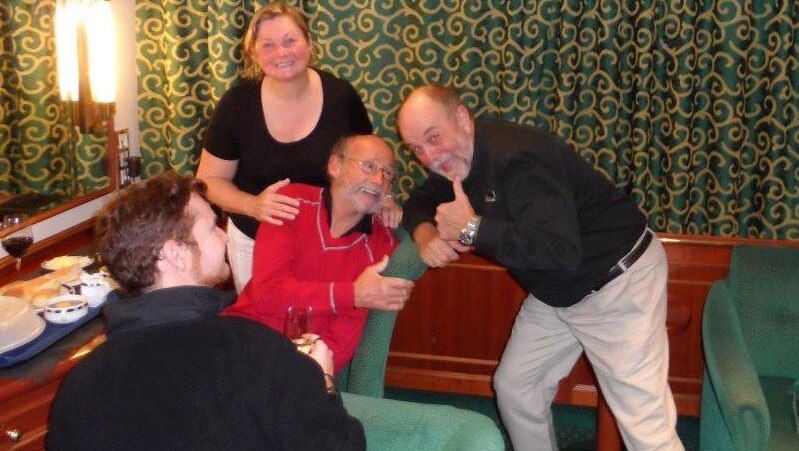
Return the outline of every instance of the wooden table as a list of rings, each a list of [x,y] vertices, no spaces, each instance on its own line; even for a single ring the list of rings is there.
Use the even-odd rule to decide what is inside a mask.
[[[104,340],[102,320],[95,318],[32,359],[14,367],[0,370],[0,450],[43,450],[50,405],[62,379],[75,364]],[[22,268],[17,272],[11,258],[0,259],[0,286],[18,279],[29,277],[41,271],[40,265],[44,261],[60,255],[88,254],[91,250],[93,239],[93,221],[88,221],[35,244],[24,258]]]
[[[98,318],[87,323],[32,359],[17,366],[0,370],[0,450],[44,450],[50,406],[63,378],[80,360],[105,340],[103,322]]]

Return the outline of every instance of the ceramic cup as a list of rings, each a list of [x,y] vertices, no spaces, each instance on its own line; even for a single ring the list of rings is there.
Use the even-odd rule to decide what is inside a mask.
[[[85,274],[80,277],[81,281],[81,287],[80,292],[87,300],[89,307],[98,307],[104,303],[108,294],[112,290],[107,280],[102,275],[94,274]]]

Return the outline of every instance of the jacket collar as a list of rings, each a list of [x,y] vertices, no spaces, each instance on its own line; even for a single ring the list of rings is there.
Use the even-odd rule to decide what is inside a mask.
[[[235,299],[235,293],[217,290],[212,288],[199,286],[181,286],[176,287],[153,290],[132,298],[121,298],[117,296],[110,296],[109,301],[104,308],[103,312],[107,320],[107,328],[109,335],[153,326],[214,316]]]

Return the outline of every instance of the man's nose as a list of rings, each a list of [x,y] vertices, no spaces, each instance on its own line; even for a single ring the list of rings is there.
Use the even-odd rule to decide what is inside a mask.
[[[382,169],[377,169],[370,177],[370,182],[379,185],[381,185],[387,182],[387,180],[384,174]]]

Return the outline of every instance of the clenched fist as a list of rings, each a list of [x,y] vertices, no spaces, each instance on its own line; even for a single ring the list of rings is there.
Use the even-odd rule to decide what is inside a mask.
[[[384,277],[379,273],[387,267],[389,256],[385,256],[382,260],[375,264],[368,266],[354,282],[355,301],[354,306],[361,308],[394,311],[398,311],[402,309],[412,290],[414,283],[404,279],[392,277]]]

